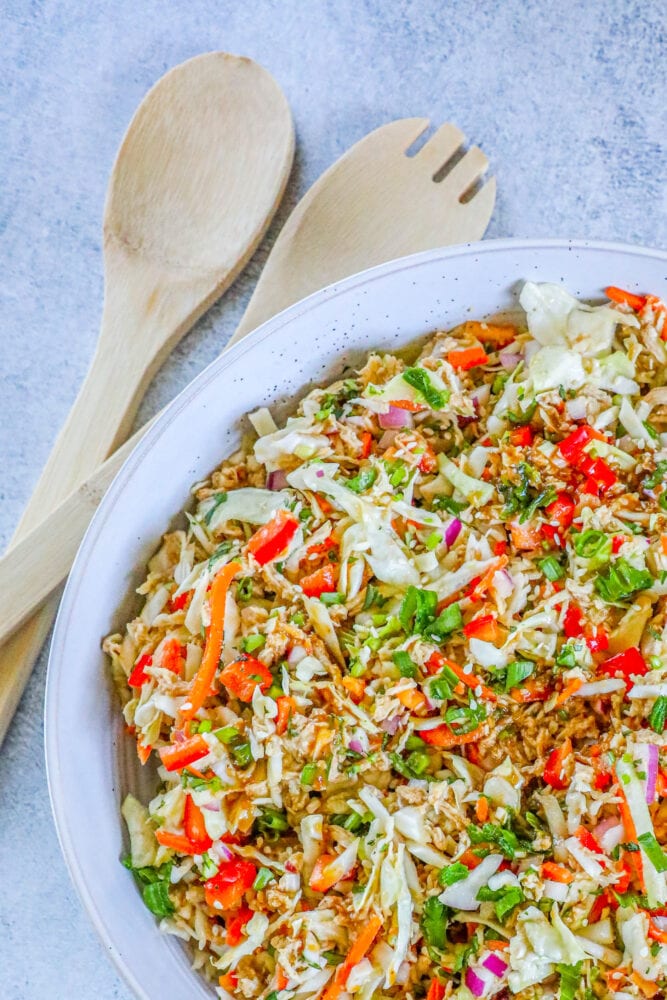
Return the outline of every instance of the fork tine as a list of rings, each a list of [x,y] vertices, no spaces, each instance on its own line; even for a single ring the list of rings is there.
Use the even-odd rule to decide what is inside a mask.
[[[457,126],[451,123],[444,123],[416,154],[415,159],[428,165],[435,173],[445,165],[463,144],[465,136]]]
[[[462,197],[468,189],[485,173],[489,166],[489,162],[486,156],[479,147],[473,145],[444,178],[441,183],[457,190]]]

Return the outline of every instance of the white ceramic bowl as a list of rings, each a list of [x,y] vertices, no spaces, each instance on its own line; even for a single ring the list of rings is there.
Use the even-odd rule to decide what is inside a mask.
[[[395,349],[430,331],[514,307],[522,280],[561,282],[576,296],[597,299],[608,283],[667,297],[667,253],[614,245],[536,241],[497,241],[424,253],[386,264],[327,288],[285,311],[217,360],[180,394],[133,452],[106,495],[82,543],[61,604],[50,655],[46,705],[47,768],[54,815],[63,852],[78,891],[112,959],[140,998],[182,1000],[211,996],[211,991],[190,969],[187,953],[178,940],[159,934],[154,917],[144,907],[131,875],[118,862],[127,845],[119,811],[121,799],[128,790],[147,796],[153,776],[141,772],[131,740],[126,737],[101,650],[101,638],[122,623],[145,564],[164,530],[188,501],[189,485],[205,476],[237,446],[245,413],[263,405],[296,401],[310,384],[333,379],[345,365],[354,364],[372,348]]]

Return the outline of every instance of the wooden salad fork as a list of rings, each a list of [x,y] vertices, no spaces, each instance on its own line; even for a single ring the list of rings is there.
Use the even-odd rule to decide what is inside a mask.
[[[359,270],[417,251],[480,239],[486,230],[495,202],[495,181],[491,177],[480,190],[475,189],[488,167],[488,160],[477,146],[462,154],[464,135],[454,124],[443,124],[413,157],[406,153],[430,125],[426,118],[396,120],[375,130],[357,143],[324,173],[293,210],[273,247],[239,327],[229,342],[234,343],[271,316],[314,291]],[[0,559],[0,591],[6,594],[0,626],[1,641],[43,601],[67,575],[86,527],[113,477],[145,431],[143,427],[29,535]],[[14,663],[0,662],[0,740],[15,706],[5,696],[8,672],[14,689],[21,691],[33,662],[25,656]]]

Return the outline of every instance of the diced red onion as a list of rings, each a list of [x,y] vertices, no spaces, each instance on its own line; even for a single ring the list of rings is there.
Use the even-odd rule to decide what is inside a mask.
[[[213,812],[221,812],[221,807],[219,802],[215,801],[213,802],[209,802],[202,805],[202,809]]]
[[[391,735],[395,735],[399,727],[401,718],[397,715],[383,720],[380,724],[381,729]]]
[[[286,473],[280,469],[279,470],[275,470],[269,473],[267,477],[267,489],[274,491],[278,491],[286,488],[288,484],[287,482]]]
[[[465,975],[465,984],[475,997],[482,997],[486,988],[486,984],[471,967],[467,967]]]
[[[651,804],[655,801],[658,770],[658,761],[659,753],[657,745],[648,744],[646,748],[646,786],[645,795],[647,804]]]
[[[316,469],[316,476],[319,478],[323,478],[324,476],[324,472],[322,469],[318,469],[317,471]]]
[[[470,397],[476,410],[479,409],[479,406],[483,405],[488,401],[490,394],[490,384],[486,383],[478,387],[472,392]]]
[[[483,960],[481,964],[499,978],[503,977],[509,965],[498,955],[493,953],[490,954]]]
[[[363,754],[364,750],[363,746],[359,740],[355,739],[351,739],[348,745],[349,749],[356,753]]]
[[[409,427],[413,426],[413,419],[410,411],[389,404],[389,409],[386,413],[378,415],[378,423],[383,430]]]
[[[454,518],[445,528],[444,536],[445,544],[449,547],[456,541],[462,529],[462,523],[458,518]]]
[[[652,916],[651,919],[652,923],[661,931],[667,931],[667,917],[658,915],[656,916]]]
[[[290,665],[295,666],[308,655],[306,650],[303,646],[297,645],[290,650],[287,658]]]
[[[517,352],[500,352],[499,359],[502,366],[506,371],[513,371],[521,360],[521,355]]]

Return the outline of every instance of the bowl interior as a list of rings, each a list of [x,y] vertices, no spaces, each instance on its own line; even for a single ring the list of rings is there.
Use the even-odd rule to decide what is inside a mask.
[[[613,245],[532,241],[498,241],[428,252],[383,265],[317,293],[273,319],[212,364],[173,403],[130,456],[101,505],[87,533],[71,573],[59,613],[50,656],[46,708],[47,770],[58,836],[75,885],[112,959],[140,998],[168,995],[171,1000],[211,997],[213,991],[191,971],[187,952],[176,939],[160,934],[129,873],[118,862],[128,847],[119,811],[122,798],[130,789],[145,800],[152,790],[152,774],[139,766],[131,740],[126,737],[100,645],[102,637],[121,625],[131,606],[133,591],[162,534],[188,502],[190,484],[206,475],[238,445],[246,413],[260,406],[277,404],[277,413],[290,409],[309,386],[334,379],[346,366],[354,366],[372,348],[395,350],[434,330],[515,308],[518,290],[525,279],[563,283],[574,296],[598,300],[609,283],[666,297],[667,254]]]

